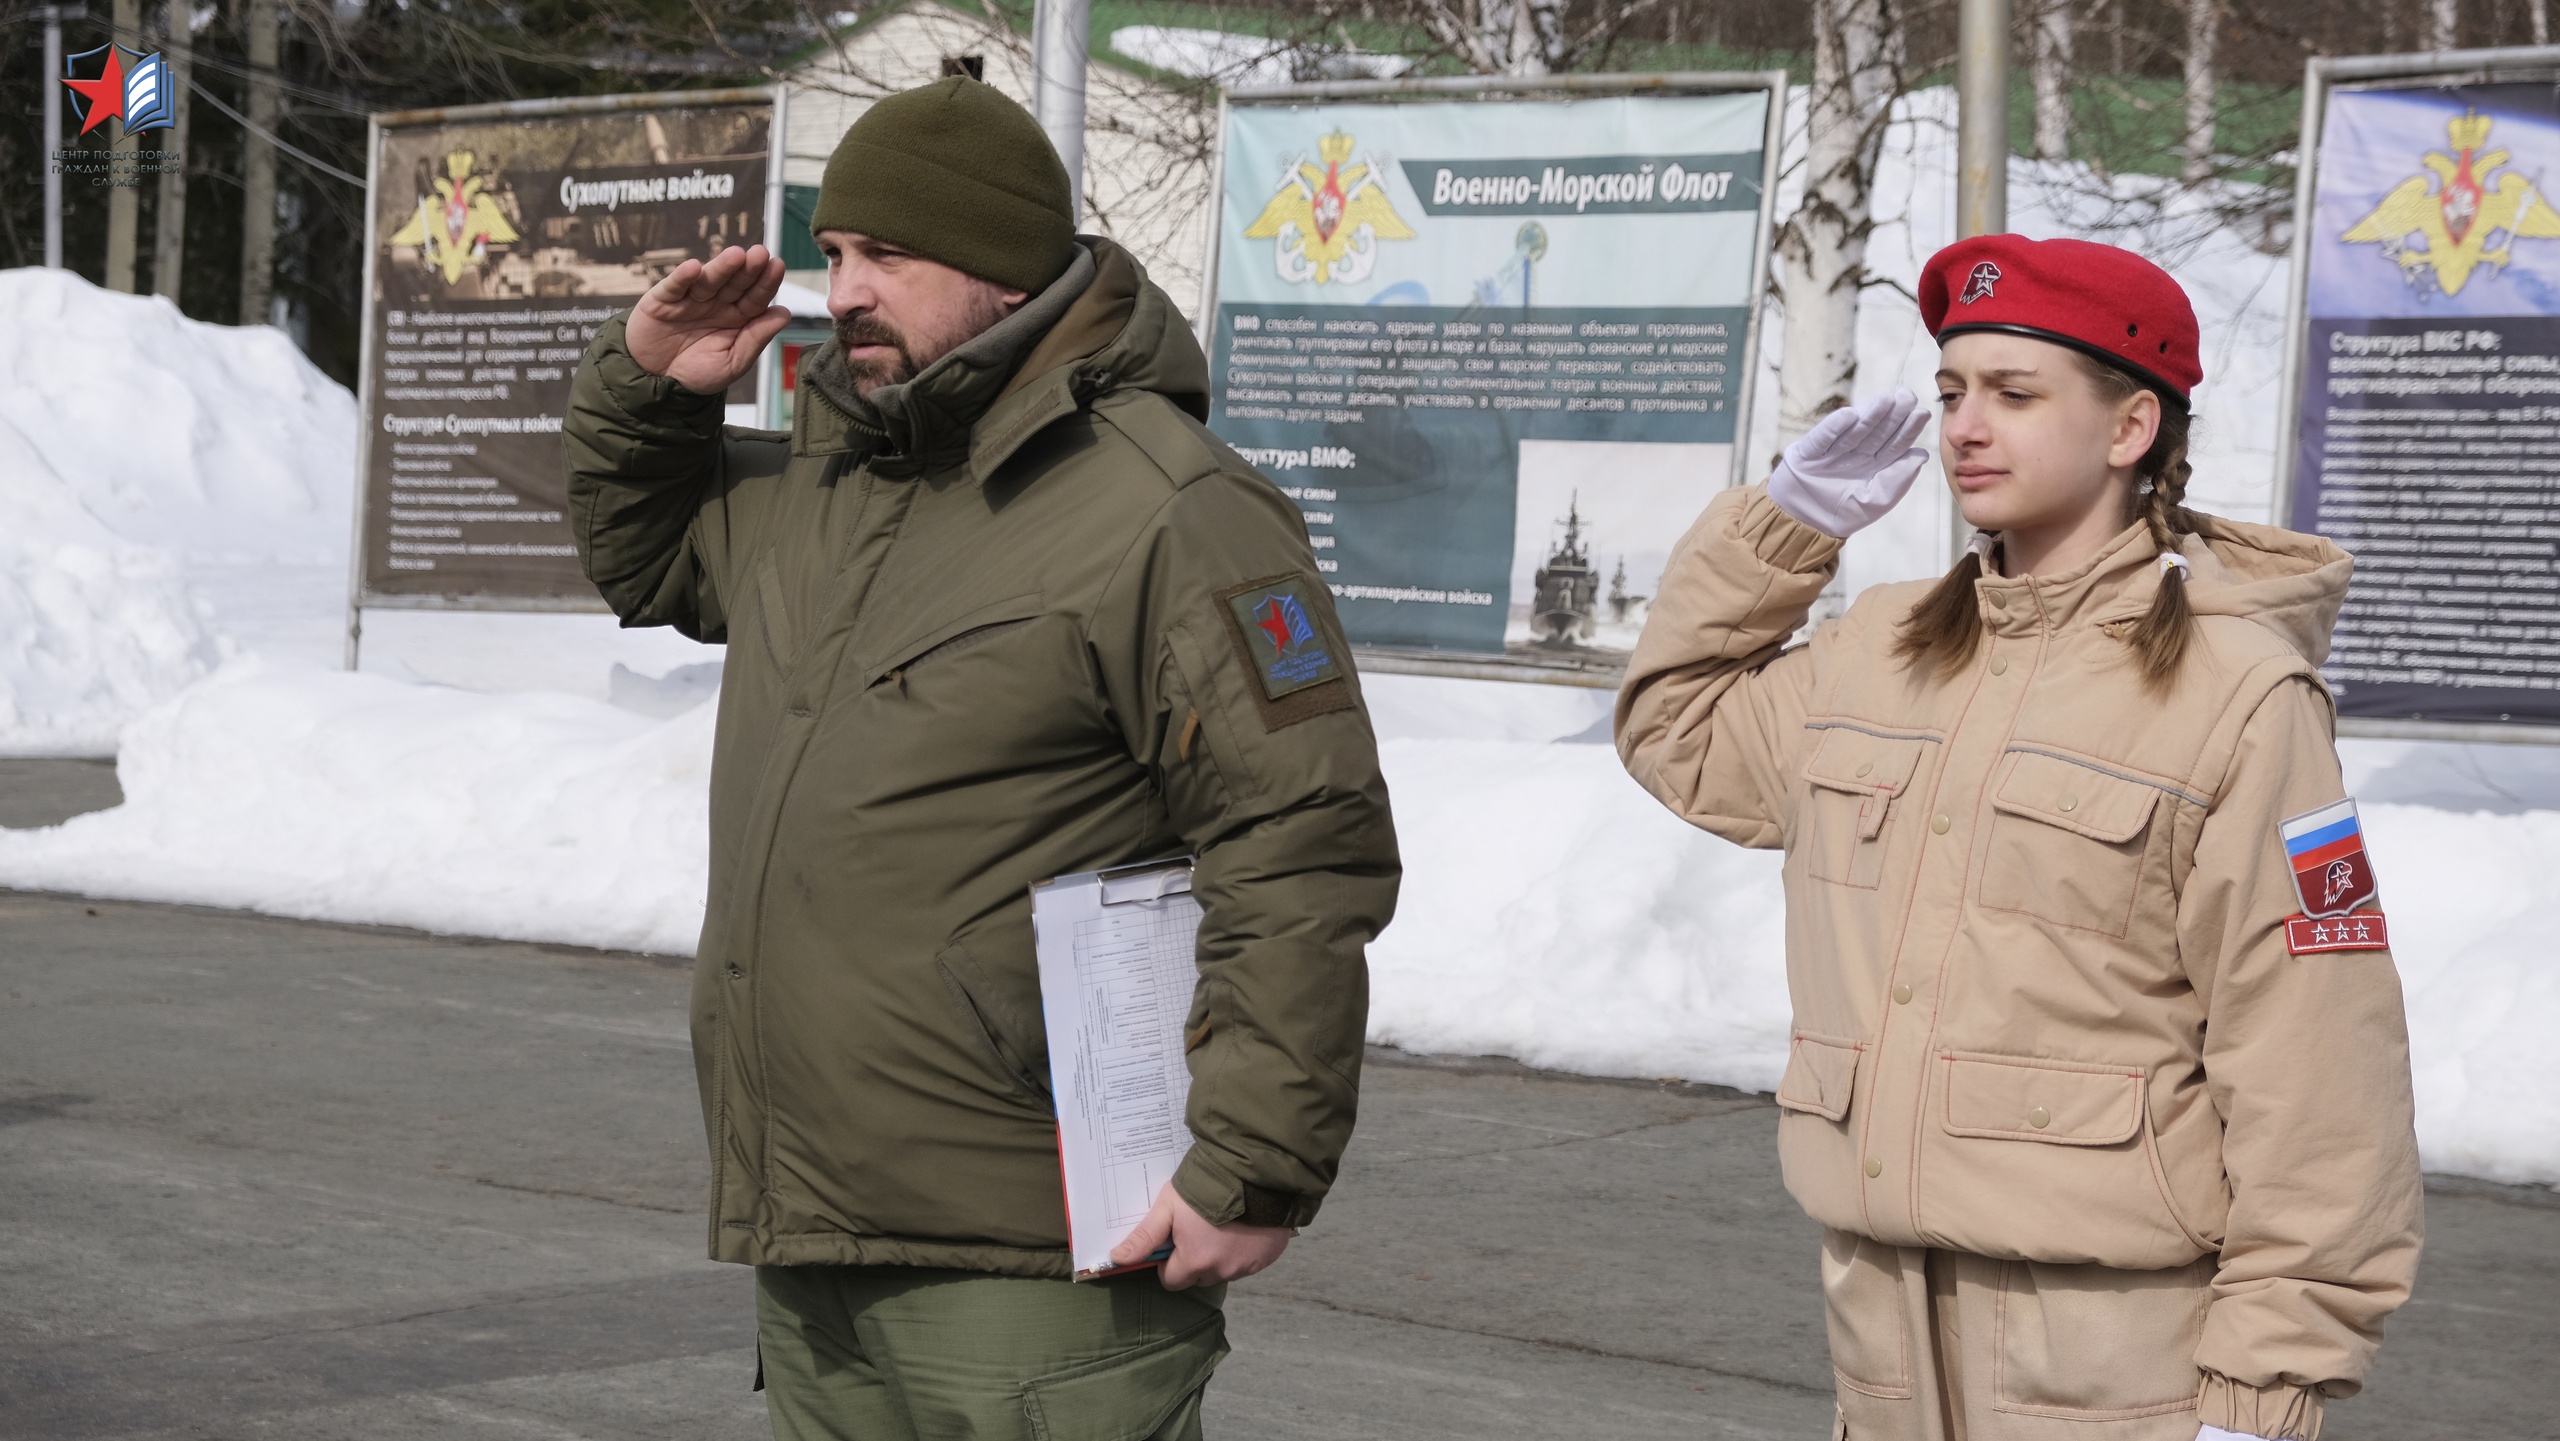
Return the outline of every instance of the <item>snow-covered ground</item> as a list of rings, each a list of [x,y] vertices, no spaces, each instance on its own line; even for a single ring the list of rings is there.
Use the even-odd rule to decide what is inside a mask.
[[[274,334],[187,323],[161,302],[110,296],[62,276],[0,271],[0,738],[0,753],[116,753],[127,804],[41,832],[0,832],[0,884],[676,953],[690,951],[702,914],[706,776],[719,651],[598,617],[369,612],[362,675],[340,672],[353,405]],[[1409,870],[1399,919],[1374,948],[1373,1038],[1421,1050],[1502,1054],[1566,1070],[1774,1087],[1788,1026],[1777,862],[1681,826],[1627,780],[1605,742],[1609,696],[1590,690],[1380,675],[1368,680]],[[2560,968],[2535,919],[2560,893],[2560,750],[2349,741],[2341,747],[2389,896],[2411,1015],[2426,1162],[2432,1167],[2511,1181],[2560,1179]],[[2242,243],[2212,240],[2176,267],[2196,297],[2207,340],[2197,497],[2208,509],[2263,520],[2272,468],[2281,263]],[[1949,234],[1951,111],[1923,94],[1889,137],[1873,264],[1906,285]],[[1949,522],[1942,498],[1928,487],[1849,551],[1853,586],[1941,569]],[[1925,383],[1933,354],[1907,301],[1878,287],[1864,310],[1861,390]],[[2011,185],[2021,230],[2062,234],[2036,168],[2021,163]],[[1771,449],[1774,369],[1759,394],[1755,449]]]

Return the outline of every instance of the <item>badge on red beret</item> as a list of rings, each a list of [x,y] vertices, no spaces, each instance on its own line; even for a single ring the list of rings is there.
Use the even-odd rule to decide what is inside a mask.
[[[2175,280],[2154,263],[2119,247],[2066,239],[2038,241],[2015,235],[1991,235],[1962,240],[1936,253],[1924,270],[1919,291],[1923,322],[1939,342],[1971,330],[2016,333],[2065,344],[2123,369],[2182,404],[2202,378],[2197,321],[2187,296]]]

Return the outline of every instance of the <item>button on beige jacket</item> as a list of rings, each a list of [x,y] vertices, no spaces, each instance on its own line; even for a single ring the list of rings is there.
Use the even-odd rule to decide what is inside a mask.
[[[1676,549],[1617,702],[1617,746],[1632,775],[1690,822],[1746,847],[1784,847],[1793,1043],[1777,1098],[1785,1182],[1822,1224],[1885,1244],[2153,1271],[2220,1257],[2196,1355],[2202,1421],[2246,1432],[2257,1418],[2286,1415],[2316,1431],[2321,1399],[2357,1390],[2390,1312],[2408,1296],[2420,1244],[2420,1187],[2400,986],[2387,951],[2290,955],[2282,922],[2299,910],[2277,824],[2342,796],[2329,699],[2317,675],[2352,562],[2325,540],[2222,520],[2185,539],[2197,641],[2173,690],[2146,692],[2123,637],[2160,585],[2156,548],[2137,525],[2074,574],[1978,582],[1984,643],[1962,670],[1936,678],[1891,658],[1895,629],[1930,583],[1877,586],[1800,648],[1782,651],[1833,570],[1840,544],[1785,516],[1757,486],[1721,494]]]

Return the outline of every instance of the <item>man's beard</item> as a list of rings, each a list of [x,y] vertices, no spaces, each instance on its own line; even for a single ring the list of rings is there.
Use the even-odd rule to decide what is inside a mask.
[[[993,285],[971,289],[968,306],[947,333],[911,338],[871,312],[856,312],[835,321],[835,336],[846,361],[847,372],[857,395],[867,398],[878,389],[907,383],[929,366],[1002,320],[1009,313]],[[891,351],[887,357],[856,359],[852,353],[856,346],[883,346]]]

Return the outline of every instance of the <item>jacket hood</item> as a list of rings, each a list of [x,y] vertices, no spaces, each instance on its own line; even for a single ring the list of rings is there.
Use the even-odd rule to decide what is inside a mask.
[[[2353,568],[2353,558],[2335,544],[2317,536],[2206,515],[2195,515],[2196,532],[2180,538],[2179,550],[2190,562],[2189,599],[2196,614],[2242,617],[2266,626],[2315,667],[2325,662]]]
[[[2324,661],[2353,566],[2352,558],[2333,543],[2315,536],[2189,512],[2196,530],[2178,537],[2178,550],[2189,560],[2188,599],[2195,614],[2240,617],[2264,626],[2315,667]],[[2084,622],[2110,628],[2139,619],[2154,604],[2161,582],[2158,550],[2145,525],[2137,521],[2118,533],[2093,559],[2065,574],[2034,577],[1985,576],[1976,583],[1988,601],[2013,621],[2031,614],[2048,627]],[[2023,599],[2027,607],[2008,609]]]
[[[971,433],[969,463],[973,478],[983,482],[1024,444],[1050,424],[1115,392],[1152,391],[1204,424],[1208,415],[1209,363],[1181,313],[1126,249],[1100,237],[1079,237],[1094,259],[1095,276],[1032,350]]]

